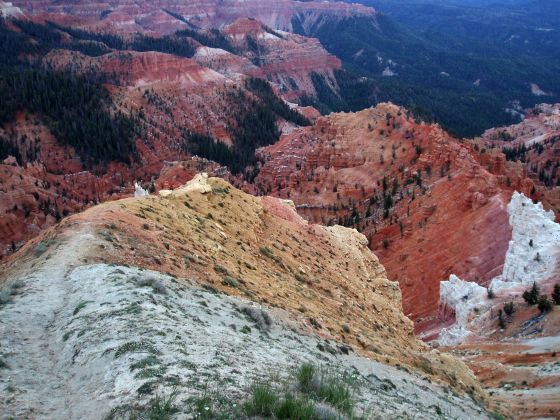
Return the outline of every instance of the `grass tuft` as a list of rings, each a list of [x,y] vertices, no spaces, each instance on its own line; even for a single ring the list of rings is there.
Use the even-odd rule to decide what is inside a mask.
[[[137,342],[128,342],[122,345],[116,350],[115,355],[115,359],[127,353],[132,353],[147,352],[153,354],[158,354],[158,352],[152,344],[144,341]]]
[[[278,401],[278,397],[271,387],[265,384],[256,384],[251,390],[251,399],[246,403],[245,408],[248,415],[257,416],[272,416],[275,412],[276,406]]]
[[[159,367],[142,369],[137,373],[133,376],[137,379],[141,379],[156,378],[162,377],[166,372],[166,367],[162,366]]]
[[[316,420],[313,403],[310,400],[300,397],[293,396],[292,394],[287,394],[275,408],[275,418],[280,419]]]
[[[316,371],[315,367],[309,363],[303,363],[299,368],[296,375],[300,389],[303,393],[309,393],[312,388],[312,384]]]
[[[133,371],[137,369],[144,369],[146,368],[160,363],[157,357],[153,355],[149,355],[141,360],[132,364],[130,367],[130,371]]]
[[[87,304],[89,302],[85,301],[82,301],[78,303],[78,304],[75,308],[73,312],[73,314],[74,316],[78,314]]]
[[[298,386],[283,386],[279,391],[268,384],[259,383],[251,388],[251,396],[244,406],[245,413],[251,417],[282,419],[317,420],[329,419],[354,418],[353,409],[354,405],[349,385],[339,376],[320,371],[313,365],[309,363],[304,363],[293,373]]]
[[[324,372],[318,372],[314,365],[305,362],[296,372],[296,376],[300,391],[305,394],[314,399],[326,402],[342,412],[351,415],[354,405],[349,385],[345,383],[342,379],[337,376],[328,374]]]

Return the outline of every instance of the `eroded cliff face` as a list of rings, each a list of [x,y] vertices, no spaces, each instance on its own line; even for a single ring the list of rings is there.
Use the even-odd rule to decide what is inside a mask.
[[[514,188],[530,193],[534,182],[525,177],[520,165],[507,162],[504,156],[496,151],[477,152],[472,144],[453,138],[436,126],[416,123],[405,110],[390,104],[381,104],[375,108],[352,114],[333,114],[319,119],[313,127],[303,128],[282,137],[278,143],[260,151],[263,166],[255,182],[260,191],[292,199],[303,217],[326,224],[337,223],[355,226],[369,238],[371,246],[386,267],[390,276],[401,284],[405,313],[417,321],[417,331],[427,331],[432,323],[438,324],[439,281],[447,278],[453,273],[484,285],[501,272],[511,234],[507,206]]]
[[[281,31],[276,32],[255,19],[239,19],[224,28],[222,34],[230,41],[235,53],[197,43],[188,37],[181,40],[186,43],[192,43],[195,50],[192,59],[158,52],[116,51],[97,57],[90,57],[75,51],[63,50],[53,50],[42,59],[43,66],[50,69],[64,69],[83,74],[101,77],[112,83],[136,87],[159,83],[172,83],[179,89],[184,87],[205,85],[211,92],[213,84],[223,83],[227,80],[239,83],[244,76],[257,77],[269,80],[286,99],[296,101],[303,95],[315,96],[316,92],[310,75],[315,73],[331,81],[333,87],[337,89],[334,72],[342,67],[340,60],[326,52],[318,40]]]
[[[185,133],[200,133],[232,147],[231,126],[235,126],[240,104],[232,104],[232,93],[245,94],[247,102],[255,97],[244,88],[244,79],[254,76],[270,79],[277,93],[293,99],[312,88],[309,72],[317,71],[329,76],[341,63],[325,52],[317,41],[286,33],[271,35],[273,31],[256,21],[239,21],[227,28],[223,35],[236,45],[236,54],[202,45],[187,36],[182,42],[191,43],[195,52],[192,58],[157,52],[119,51],[113,50],[101,56],[89,56],[72,50],[54,49],[42,56],[32,57],[45,69],[69,72],[102,81],[111,95],[116,110],[132,117],[135,125],[138,158],[130,165],[113,163],[101,168],[85,168],[79,155],[72,149],[60,144],[47,128],[41,116],[21,114],[18,120],[4,126],[0,135],[16,146],[25,158],[21,163],[9,158],[3,166],[4,192],[11,205],[4,209],[3,237],[0,244],[2,256],[9,253],[58,219],[94,203],[130,194],[136,179],[146,188],[151,184],[157,188],[175,187],[189,180],[197,171],[205,170],[241,184],[241,180],[230,175],[229,171],[218,164],[194,157],[186,148]],[[259,46],[258,65],[252,63],[258,56],[246,46],[249,37],[254,37]],[[279,119],[278,125],[281,130],[293,129],[293,125]],[[76,25],[75,16],[66,15],[63,25]],[[302,108],[302,112],[311,117],[316,117],[316,110]],[[44,198],[34,198],[30,196],[34,191]],[[62,39],[72,38],[63,32]]]
[[[194,60],[173,55],[150,51],[146,52],[127,51],[123,52],[119,51],[106,54],[99,57],[90,57],[75,51],[61,50],[53,50],[43,58],[43,66],[51,69],[68,70],[80,74],[90,74],[105,78],[113,83],[130,87],[141,87],[153,84],[174,84],[179,89],[187,87],[194,87],[204,85],[210,87],[214,84],[224,82],[224,77],[211,69],[200,66]]]
[[[339,90],[333,73],[342,67],[341,61],[334,56],[327,53],[317,39],[300,36],[288,32],[272,30],[259,21],[252,19],[238,19],[223,30],[232,40],[233,44],[239,48],[256,66],[246,73],[252,76],[264,78],[272,82],[287,100],[296,101],[304,95],[313,96],[317,95],[311,76],[316,73],[331,83],[335,91]]]
[[[193,26],[211,28],[220,27],[232,23],[237,19],[250,17],[259,20],[271,28],[289,31],[293,31],[292,25],[294,17],[299,16],[307,26],[325,24],[328,17],[338,19],[350,16],[364,16],[373,17],[377,14],[374,9],[362,5],[339,2],[316,1],[304,2],[290,0],[260,1],[255,0],[249,1],[229,0],[225,1],[205,0],[194,2],[183,2],[172,0],[162,0],[140,3],[130,0],[119,0],[100,3],[82,1],[69,4],[62,4],[49,0],[36,1],[16,0],[13,5],[37,15],[44,13],[64,15],[73,15],[83,19],[84,24],[102,29],[122,31],[148,31],[163,34],[173,33],[177,30]]]
[[[541,189],[539,199],[544,202],[545,206],[553,209],[558,216],[560,208],[560,189],[558,188],[560,181],[560,104],[540,104],[526,114],[524,119],[521,123],[507,127],[494,128],[486,131],[480,139],[488,146],[501,149],[510,154],[512,159],[521,159],[530,177],[547,188]]]

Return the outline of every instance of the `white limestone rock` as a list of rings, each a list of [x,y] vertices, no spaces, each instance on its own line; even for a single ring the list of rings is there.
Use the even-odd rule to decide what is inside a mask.
[[[137,198],[148,196],[149,196],[149,192],[147,190],[143,189],[141,185],[139,183],[135,182],[135,188],[134,197]]]
[[[212,187],[208,182],[208,178],[209,178],[207,173],[198,173],[193,179],[189,181],[182,187],[179,188],[174,192],[181,193],[198,192],[202,194],[208,193],[212,191]]]
[[[522,194],[515,192],[508,206],[509,220],[512,227],[512,235],[506,255],[503,273],[491,280],[489,288],[501,295],[517,294],[534,282],[540,284],[559,276],[560,258],[560,224],[556,223],[554,213],[545,211],[541,203],[536,204]],[[461,280],[456,275],[451,275],[449,281],[441,281],[440,286],[440,305],[447,306],[455,312],[456,320],[454,325],[441,331],[438,342],[442,345],[452,345],[459,344],[475,330],[473,323],[473,311],[477,308],[478,317],[490,311],[493,306],[487,295],[486,289],[476,283]]]
[[[549,279],[553,276],[560,259],[560,224],[556,223],[553,211],[545,211],[541,203],[535,204],[522,194],[515,192],[508,206],[508,211],[512,228],[512,237],[506,255],[503,273],[492,281],[492,287],[497,290],[509,287],[511,283],[519,283],[525,285],[530,285],[534,282],[539,283]]]

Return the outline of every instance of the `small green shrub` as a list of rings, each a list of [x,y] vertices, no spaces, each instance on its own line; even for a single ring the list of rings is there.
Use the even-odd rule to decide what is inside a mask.
[[[553,301],[556,305],[560,305],[560,284],[555,284],[551,296]]]
[[[552,303],[545,295],[539,297],[538,304],[538,308],[542,314],[549,312],[552,310]]]
[[[137,389],[137,393],[140,395],[152,394],[157,385],[157,381],[148,381],[143,384]]]
[[[248,415],[257,416],[271,416],[275,411],[275,407],[278,400],[276,393],[272,390],[270,386],[262,384],[254,385],[251,391],[251,399],[246,403],[245,408]]]
[[[238,280],[228,275],[227,275],[223,277],[222,284],[235,288],[239,288],[240,284]]]
[[[503,312],[502,309],[499,309],[498,314],[498,324],[499,328],[503,330],[504,329],[506,328],[506,324],[503,316]]]
[[[228,275],[229,273],[229,271],[224,267],[220,265],[215,265],[214,268],[214,270],[218,273],[225,275]]]
[[[342,379],[334,375],[318,372],[316,368],[311,364],[305,362],[298,370],[296,375],[299,387],[301,392],[313,398],[328,402],[331,405],[344,413],[351,414],[353,409],[353,403],[350,388]]]
[[[149,355],[141,360],[132,364],[130,367],[130,370],[133,371],[137,369],[143,369],[147,367],[159,364],[159,361],[156,356],[152,355]]]
[[[320,398],[326,401],[339,410],[346,413],[351,414],[353,407],[353,403],[350,390],[348,386],[340,380],[336,378],[331,377],[329,378],[325,378],[318,392]]]
[[[503,415],[499,413],[495,412],[489,412],[490,416],[495,420],[506,420],[506,417]]]
[[[158,280],[154,278],[150,277],[151,278],[141,278],[137,280],[137,285],[140,287],[152,287],[152,288],[155,293],[164,295],[168,293],[164,285]]]
[[[315,420],[315,412],[313,403],[307,399],[293,396],[292,394],[288,394],[275,406],[274,412],[275,418],[282,419]]]
[[[48,246],[45,242],[41,241],[36,247],[34,253],[37,258],[47,251]]]
[[[539,300],[540,294],[540,292],[538,287],[535,282],[533,285],[531,289],[524,292],[522,296],[526,303],[531,306],[537,304]]]
[[[146,352],[153,354],[157,354],[159,353],[152,344],[144,341],[137,342],[128,342],[122,345],[116,350],[115,355],[115,359],[127,353],[131,353]]]
[[[506,315],[511,316],[512,316],[515,311],[515,307],[513,302],[509,302],[504,304],[504,311]]]
[[[177,392],[175,390],[167,397],[156,396],[155,398],[150,401],[150,405],[144,416],[140,418],[146,418],[152,420],[166,420],[171,419],[172,415],[173,414],[179,411],[174,404]]]
[[[73,311],[73,315],[77,315],[87,304],[89,302],[85,301],[80,301]]]
[[[159,367],[151,368],[147,368],[139,371],[140,372],[136,373],[134,377],[137,379],[146,379],[150,378],[159,377],[158,378],[164,375],[167,369],[163,366]]]
[[[281,264],[282,262],[281,258],[275,255],[273,251],[269,247],[263,246],[265,247],[260,247],[260,252],[267,257],[275,261],[276,263]]]
[[[246,306],[241,308],[241,312],[248,316],[252,321],[254,321],[257,327],[261,331],[265,331],[270,329],[272,325],[272,320],[270,316],[267,312],[262,309],[250,306]]]
[[[216,414],[214,408],[214,401],[208,396],[205,395],[201,397],[193,399],[191,403],[195,412],[195,419],[207,420],[216,419]]]

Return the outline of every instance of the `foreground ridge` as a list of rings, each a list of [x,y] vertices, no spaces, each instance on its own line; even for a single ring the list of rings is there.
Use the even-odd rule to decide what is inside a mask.
[[[355,231],[337,226],[327,228],[305,223],[289,203],[268,197],[256,198],[241,192],[222,180],[199,175],[182,189],[161,191],[159,196],[133,198],[100,205],[67,219],[27,245],[3,267],[4,289],[14,291],[9,301],[0,306],[3,322],[0,334],[3,361],[10,375],[2,376],[0,387],[10,390],[2,401],[9,415],[53,417],[99,416],[99,406],[117,416],[123,410],[143,410],[154,398],[174,394],[175,404],[181,412],[194,414],[193,399],[205,397],[204,389],[216,388],[234,404],[245,401],[250,383],[267,377],[272,369],[284,373],[306,361],[359,378],[353,392],[357,413],[394,416],[413,413],[436,418],[439,412],[466,418],[485,418],[484,410],[472,398],[481,401],[483,394],[472,373],[458,359],[432,351],[412,336],[412,323],[401,313],[399,287],[386,279],[385,271],[367,247],[367,240]],[[46,378],[55,382],[51,390],[42,386]]]

